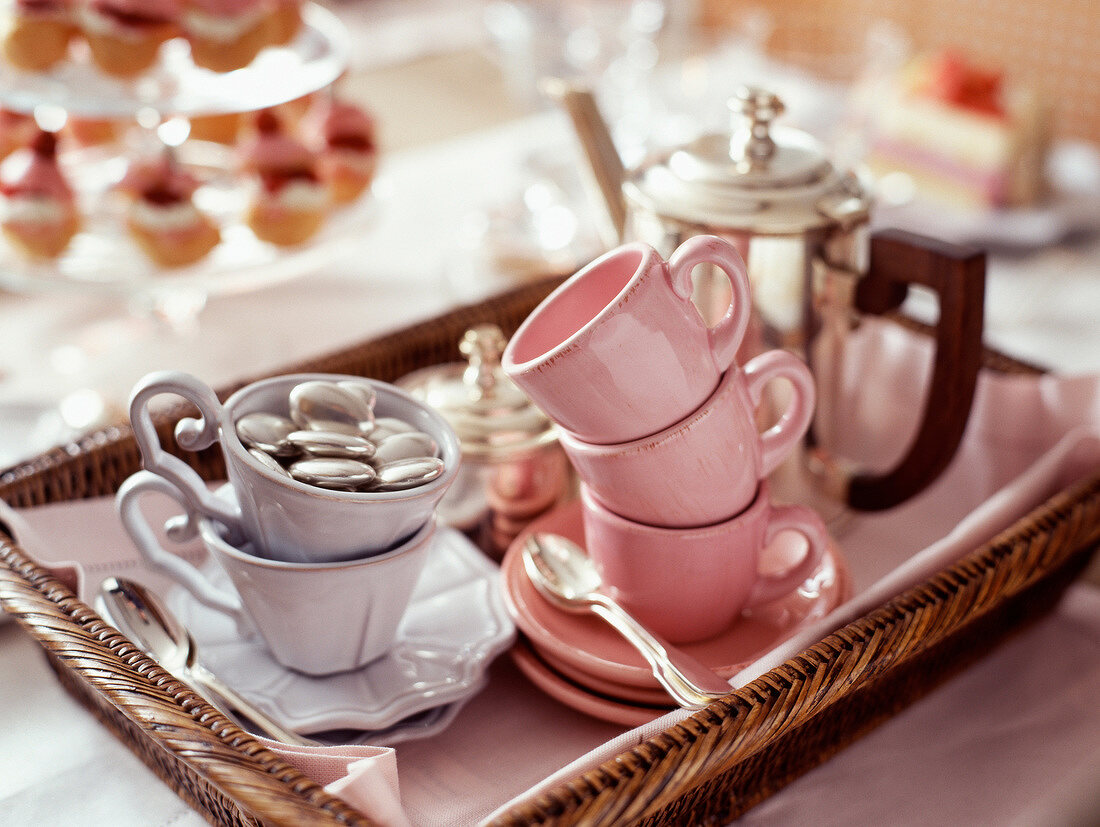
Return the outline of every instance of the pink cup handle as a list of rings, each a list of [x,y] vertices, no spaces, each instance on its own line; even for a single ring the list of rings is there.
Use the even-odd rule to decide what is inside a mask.
[[[799,563],[788,571],[779,574],[759,576],[747,603],[750,608],[784,597],[813,575],[819,565],[827,546],[828,536],[823,522],[816,512],[806,507],[793,505],[773,507],[765,537],[765,547],[772,542],[779,533],[786,530],[792,530],[804,536],[809,546],[807,553]]]
[[[762,459],[762,475],[767,476],[782,462],[805,434],[813,417],[816,395],[814,379],[808,367],[797,357],[787,351],[773,350],[756,356],[745,365],[746,385],[754,409],[760,405],[765,385],[773,379],[785,378],[792,384],[791,402],[778,421],[761,435]]]
[[[729,278],[732,290],[731,303],[725,314],[709,331],[711,353],[720,372],[724,372],[733,363],[748,326],[751,313],[750,287],[745,262],[735,248],[723,239],[710,235],[693,236],[680,245],[669,260],[670,285],[677,296],[689,302],[693,293],[692,271],[699,264],[711,264],[719,267]]]

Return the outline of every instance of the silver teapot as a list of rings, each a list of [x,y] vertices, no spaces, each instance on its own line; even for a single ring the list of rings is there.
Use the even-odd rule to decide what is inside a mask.
[[[634,168],[625,170],[590,90],[549,78],[542,86],[569,114],[606,207],[609,245],[632,239],[648,243],[666,257],[689,236],[706,233],[721,236],[735,245],[747,262],[753,288],[758,347],[782,346],[799,350],[813,370],[818,391],[817,410],[805,453],[808,467],[827,494],[857,510],[889,509],[921,491],[942,472],[956,452],[969,416],[981,355],[985,273],[985,254],[899,231],[870,232],[871,185],[855,171],[836,168],[816,138],[776,123],[785,110],[779,97],[761,88],[742,87],[730,102],[734,125],[729,133],[705,134],[685,145],[653,152]],[[923,417],[909,449],[891,470],[870,474],[835,453],[844,342],[863,314],[882,314],[898,309],[912,284],[937,292],[941,314],[935,328],[935,361]],[[728,284],[721,272],[696,272],[694,301],[708,323],[728,302]]]

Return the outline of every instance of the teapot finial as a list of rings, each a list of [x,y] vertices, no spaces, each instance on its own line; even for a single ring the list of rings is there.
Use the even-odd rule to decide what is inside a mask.
[[[734,129],[730,149],[731,158],[738,163],[754,167],[767,162],[775,153],[776,145],[770,133],[771,122],[785,111],[784,102],[775,94],[759,87],[741,86],[728,104],[736,119],[747,121],[747,128]]]
[[[465,382],[481,397],[492,396],[499,379],[501,357],[507,342],[500,328],[492,324],[479,324],[466,331],[458,346],[461,353],[468,358],[469,364],[465,372]]]

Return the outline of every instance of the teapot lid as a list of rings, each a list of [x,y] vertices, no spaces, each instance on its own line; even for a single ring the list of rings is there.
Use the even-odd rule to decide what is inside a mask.
[[[457,346],[469,363],[456,362],[416,371],[398,381],[398,385],[439,411],[457,433],[464,455],[471,458],[502,459],[556,442],[558,438],[557,427],[502,370],[500,360],[507,342],[500,328],[493,324],[481,324],[468,329]]]
[[[763,89],[742,86],[729,104],[736,125],[731,134],[707,134],[686,145],[654,156],[629,177],[624,186],[628,197],[639,201],[656,213],[717,228],[756,233],[787,234],[840,223],[845,225],[866,219],[870,205],[869,189],[852,172],[842,173],[833,166],[821,144],[806,132],[772,124],[786,109],[778,96]]]

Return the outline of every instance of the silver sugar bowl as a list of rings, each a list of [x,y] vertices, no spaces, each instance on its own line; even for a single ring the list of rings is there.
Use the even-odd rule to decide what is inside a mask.
[[[468,362],[456,362],[419,370],[400,379],[396,384],[442,413],[459,437],[463,461],[457,478],[437,509],[441,521],[465,532],[491,556],[498,560],[517,535],[534,519],[554,507],[573,490],[572,468],[559,444],[557,427],[503,372],[499,363],[507,341],[498,326],[484,323],[468,330],[457,346]]]

